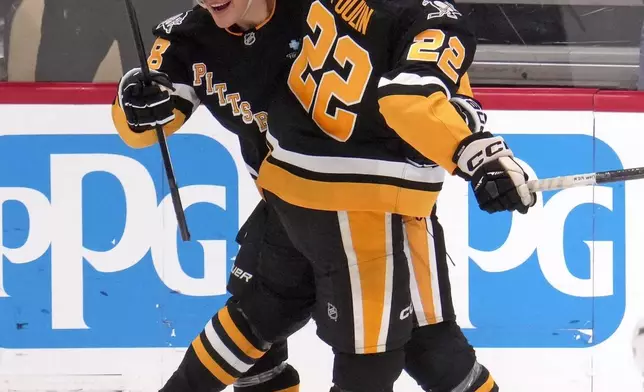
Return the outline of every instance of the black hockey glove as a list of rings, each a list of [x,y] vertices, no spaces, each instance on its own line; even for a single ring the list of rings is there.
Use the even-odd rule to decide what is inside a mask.
[[[452,96],[450,101],[469,127],[472,133],[483,132],[487,121],[487,116],[479,102],[473,98],[463,95],[457,94]]]
[[[146,86],[143,82],[143,74],[138,67],[127,72],[122,78],[119,84],[119,103],[125,114],[129,127],[135,132],[142,132],[152,129],[157,125],[164,125],[174,120],[175,116],[173,112],[174,108],[174,104],[168,91],[169,90],[175,91],[167,75],[158,71],[150,70],[151,84]]]
[[[470,182],[480,208],[489,213],[501,211],[517,211],[524,214],[536,203],[536,194],[529,192],[527,185],[528,176],[513,158],[513,154],[501,136],[493,136],[490,132],[478,132],[467,137],[460,143],[453,158],[453,162],[457,164],[456,174]]]

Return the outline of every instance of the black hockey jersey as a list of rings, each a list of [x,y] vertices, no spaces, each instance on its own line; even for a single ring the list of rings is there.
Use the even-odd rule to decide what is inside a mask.
[[[160,23],[154,31],[157,38],[151,50],[148,62],[150,68],[167,73],[176,90],[171,94],[175,105],[175,120],[163,127],[167,136],[176,132],[198,107],[202,103],[224,127],[238,135],[243,157],[251,174],[255,179],[260,166],[268,151],[265,139],[265,133],[268,127],[268,104],[279,80],[283,84],[290,65],[300,49],[301,26],[292,21],[302,19],[305,5],[302,1],[277,0],[269,19],[255,28],[242,32],[218,28],[207,11],[199,6]],[[158,142],[154,130],[139,133],[131,132],[117,98],[112,106],[112,116],[119,133],[126,143],[135,148],[145,147]]]
[[[362,210],[392,212],[413,216],[429,216],[447,171],[451,173],[456,169],[452,159],[459,142],[472,133],[449,101],[450,96],[460,91],[471,94],[466,74],[475,53],[476,40],[463,15],[448,1],[416,0],[314,0],[310,6],[305,19],[302,50],[291,67],[287,85],[282,88],[270,108],[268,141],[272,150],[261,167],[258,185],[292,204],[320,210]]]

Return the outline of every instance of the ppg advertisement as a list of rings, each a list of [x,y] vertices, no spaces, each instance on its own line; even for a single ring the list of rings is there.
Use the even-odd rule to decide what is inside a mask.
[[[43,353],[74,352],[77,359],[59,365],[53,373],[86,374],[79,362],[91,362],[92,369],[104,369],[96,353],[111,350],[122,357],[157,358],[161,353],[145,349],[184,349],[227,298],[225,287],[238,246],[234,240],[238,229],[259,198],[233,138],[201,108],[181,132],[168,140],[192,238],[189,243],[181,242],[158,146],[137,150],[127,147],[113,131],[107,105],[67,106],[41,105],[42,116],[17,121],[29,108],[25,105],[3,105],[0,112],[15,114],[0,138],[0,368],[0,389],[14,387],[13,373],[27,372],[23,366],[48,366]],[[446,230],[454,299],[459,323],[481,359],[508,391],[533,392],[565,385],[566,392],[587,391],[593,382],[595,391],[630,391],[641,382],[633,360],[632,333],[638,319],[644,317],[644,296],[639,300],[628,281],[644,268],[634,266],[633,257],[644,260],[644,248],[629,233],[644,232],[632,219],[639,211],[633,200],[644,198],[642,184],[617,183],[542,193],[530,214],[488,214],[479,210],[466,182],[450,177],[439,202],[439,216]],[[502,135],[533,179],[644,165],[625,137],[600,126],[615,123],[616,118],[583,113],[560,113],[556,115],[491,111],[488,129]],[[579,369],[568,378],[545,377],[543,384],[524,385],[528,372],[514,367],[513,363],[533,372],[547,365],[542,358],[550,358],[552,365]],[[311,356],[312,347],[322,346],[311,330],[290,346],[292,361]],[[319,380],[320,368],[301,365],[299,369],[304,378]],[[620,368],[622,388],[606,382]],[[316,382],[304,391],[327,391],[329,386]],[[314,356],[331,366],[330,352]],[[409,381],[402,390],[421,390]],[[157,376],[151,383],[156,389],[163,380]],[[595,374],[588,375],[589,363],[594,363]],[[16,359],[28,352],[31,359]],[[619,117],[622,122],[636,119]],[[129,381],[120,382],[127,390]]]
[[[625,194],[623,182],[600,186],[568,189],[540,194],[537,203],[525,217],[506,213],[490,215],[480,211],[472,194],[469,200],[469,246],[475,250],[470,256],[470,317],[477,329],[470,332],[469,336],[475,346],[494,347],[585,347],[598,344],[610,337],[620,325],[625,309]],[[623,168],[618,154],[605,143],[588,135],[508,135],[505,140],[535,178],[547,178],[569,173],[586,173]]]
[[[28,136],[11,135],[0,139],[0,198],[2,205],[3,259],[0,286],[0,345],[9,348],[137,347],[187,346],[191,339],[187,332],[198,333],[202,319],[223,304],[227,274],[237,248],[234,238],[238,228],[238,182],[235,162],[224,147],[211,138],[200,135],[178,136],[172,140],[175,168],[181,175],[183,198],[195,240],[185,244],[176,237],[176,219],[165,211],[171,204],[157,148],[131,150],[115,135],[92,135]],[[177,337],[176,330],[186,332]]]

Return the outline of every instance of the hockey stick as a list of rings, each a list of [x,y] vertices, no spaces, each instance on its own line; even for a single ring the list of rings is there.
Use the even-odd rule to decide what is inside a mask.
[[[539,180],[528,181],[528,187],[531,192],[539,192],[564,189],[575,187],[592,185],[639,179],[644,179],[644,167],[631,168],[593,173],[581,174],[548,178]]]
[[[173,169],[164,131],[162,125],[156,125],[155,129],[161,152],[166,173],[171,194],[173,205],[183,241],[190,241],[190,236],[180,196]],[[144,77],[144,83],[150,85],[150,74],[141,33],[135,10],[132,4],[131,0],[124,0],[126,7],[133,35],[141,65],[141,69]]]

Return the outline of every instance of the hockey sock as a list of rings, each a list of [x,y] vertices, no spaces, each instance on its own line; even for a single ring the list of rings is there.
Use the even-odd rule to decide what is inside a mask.
[[[212,392],[223,391],[227,386],[232,384],[247,371],[252,367],[255,362],[266,352],[270,345],[257,337],[241,312],[234,307],[226,306],[219,311],[207,324],[202,332],[195,338],[185,354],[182,362],[161,392]]]
[[[476,353],[455,321],[446,321],[441,323],[423,326],[415,329],[412,334],[412,338],[405,348],[406,358],[405,370],[425,391],[440,392],[450,392],[454,391],[465,392],[498,392],[498,387],[487,369],[477,362]]]
[[[400,348],[395,350],[383,352],[375,354],[359,354],[339,352],[334,352],[333,382],[337,390],[344,392],[389,392],[393,389],[393,385],[402,372],[404,364],[405,354],[404,349]]]
[[[464,381],[455,388],[455,390],[461,390],[467,392],[471,391],[480,392],[498,392],[499,388],[486,367],[476,362],[474,366]]]

